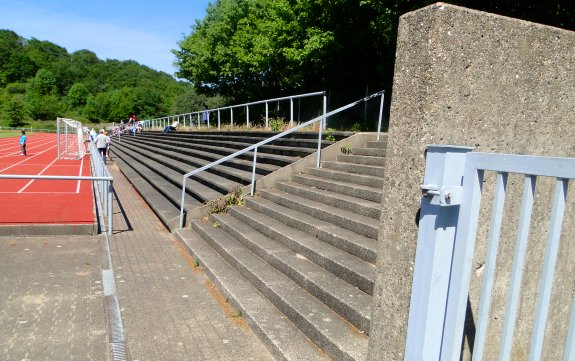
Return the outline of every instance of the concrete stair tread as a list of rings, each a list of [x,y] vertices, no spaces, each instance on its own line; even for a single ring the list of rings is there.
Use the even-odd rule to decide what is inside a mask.
[[[132,157],[133,161],[144,165],[142,172],[146,173],[148,178],[158,180],[158,184],[165,183],[166,181],[170,181],[172,185],[180,187],[180,197],[175,197],[177,203],[181,202],[177,199],[181,198],[181,183],[183,174],[147,158]],[[187,189],[191,191],[201,199],[201,202],[205,202],[211,200],[221,197],[223,194],[197,181],[192,180],[188,180],[187,185]],[[186,205],[188,202],[186,199]]]
[[[366,335],[352,329],[349,324],[333,311],[287,277],[240,244],[223,230],[214,228],[209,224],[201,222],[192,222],[194,230],[204,237],[208,236],[213,241],[218,243],[211,245],[217,247],[218,253],[229,262],[233,260],[233,267],[239,270],[241,274],[251,279],[252,284],[256,282],[255,288],[262,293],[269,294],[265,297],[274,299],[273,303],[309,337],[333,358],[340,360],[348,359],[353,360],[364,359],[367,353],[368,339]]]
[[[181,185],[181,177],[186,173],[198,168],[190,166],[167,155],[163,155],[156,152],[147,155],[147,159],[157,163],[166,169],[167,173],[175,177],[172,179],[177,179],[178,175],[180,176],[179,182]],[[201,179],[212,184],[217,185],[217,191],[221,194],[225,194],[232,190],[235,187],[242,184],[221,176],[207,172],[202,172],[194,177]],[[251,172],[248,179],[251,181]],[[137,149],[129,148],[135,151]]]
[[[216,214],[211,216],[212,220],[219,223],[222,229],[244,245],[248,249],[285,274],[321,301],[333,309],[361,330],[369,333],[369,322],[371,315],[371,296],[362,291],[311,261],[300,254],[293,251],[280,242],[266,236],[230,214]]]
[[[167,228],[173,230],[180,227],[179,226],[180,209],[173,204],[165,197],[158,193],[156,189],[154,188],[132,168],[119,158],[114,159],[121,171],[131,182],[136,190],[153,210]]]
[[[368,186],[374,188],[383,188],[383,177],[379,176],[369,175],[343,171],[335,169],[325,168],[318,168],[312,167],[306,169],[306,173],[310,175],[321,177],[325,177],[337,181],[344,181],[358,185]]]
[[[341,154],[337,156],[337,161],[342,162],[355,163],[367,165],[385,166],[385,162],[386,158],[384,157],[376,156],[354,155]]]
[[[337,170],[350,173],[359,174],[363,174],[372,175],[380,177],[383,177],[384,167],[380,165],[372,165],[356,164],[347,162],[327,161],[322,161],[322,169],[330,169]]]
[[[298,229],[315,236],[324,241],[348,253],[352,254],[369,262],[375,265],[377,247],[377,243],[376,239],[366,237],[332,223],[311,217],[296,210],[288,208],[263,198],[251,198],[247,197],[245,201],[246,206],[276,219],[279,219],[290,227]]]
[[[193,229],[178,229],[175,233],[176,237],[185,245],[192,255],[198,259],[203,269],[234,306],[242,312],[242,314],[258,336],[276,358],[292,361],[307,360],[329,360],[320,349],[300,330],[290,321],[272,304],[262,295],[233,267],[226,261],[201,237]]]
[[[190,152],[182,153],[181,149],[172,150],[164,148],[153,147],[148,145],[138,144],[138,147],[160,155],[179,163],[181,168],[187,172],[190,167],[200,168],[211,163],[220,158],[212,156],[212,160],[208,160],[201,158],[196,158],[199,152]],[[249,165],[249,170],[242,169],[223,164],[216,165],[212,169],[217,171],[220,173],[232,174],[236,178],[244,179],[247,182],[251,182],[252,166],[252,162],[244,161],[245,165]],[[262,169],[263,167],[267,173],[276,170],[277,168],[262,164]]]
[[[314,201],[276,189],[265,189],[259,191],[260,196],[278,203],[288,208],[296,209],[312,217],[337,224],[341,227],[352,230],[355,232],[371,238],[377,238],[379,227],[379,220],[363,216],[322,203]]]
[[[140,177],[144,179],[155,189],[155,193],[159,193],[163,195],[175,206],[179,208],[179,205],[181,201],[181,186],[177,186],[172,183],[168,183],[164,177],[156,172],[151,170],[147,165],[127,154],[121,149],[116,148],[110,152],[120,158],[124,163],[138,173]],[[185,198],[185,202],[186,208],[197,207],[202,205],[202,203],[190,195],[186,193]]]
[[[292,181],[313,186],[320,189],[330,190],[334,190],[341,193],[377,202],[381,201],[383,191],[383,187],[372,187],[363,185],[353,184],[343,181],[335,180],[309,174],[291,174]]]
[[[326,190],[317,188],[294,182],[278,182],[275,183],[277,188],[286,192],[296,194],[311,199],[321,198],[322,202],[338,208],[344,209],[370,218],[379,219],[381,206],[380,203]]]
[[[375,267],[374,265],[329,244],[324,242],[309,234],[289,226],[283,223],[247,207],[230,207],[229,213],[237,219],[247,224],[252,228],[266,236],[280,243],[294,252],[302,255],[319,266],[331,272],[347,282],[369,294],[372,294],[373,288]]]

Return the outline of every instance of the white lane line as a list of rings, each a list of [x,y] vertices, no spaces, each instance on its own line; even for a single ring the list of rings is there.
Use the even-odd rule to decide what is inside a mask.
[[[80,168],[78,176],[82,176],[83,167],[84,161],[84,157],[82,157],[81,161]],[[81,180],[78,180],[77,183],[76,193],[79,194],[80,192]]]
[[[39,173],[36,175],[41,175],[51,166],[59,159],[57,158],[56,158],[49,164]],[[33,179],[29,181],[24,187],[20,189],[17,193],[21,193],[30,185],[36,180],[34,179]]]
[[[52,146],[54,147],[49,148],[42,152],[38,153],[34,155],[23,159],[23,160],[12,165],[2,169],[0,169],[0,173],[11,168],[21,164],[27,161],[28,160],[32,159],[37,156],[46,152],[56,147],[57,145]]]

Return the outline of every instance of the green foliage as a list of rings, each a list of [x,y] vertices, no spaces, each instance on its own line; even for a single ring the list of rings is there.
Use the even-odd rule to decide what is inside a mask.
[[[350,130],[353,132],[361,132],[363,127],[361,123],[357,123],[357,122],[353,124]]]
[[[207,204],[210,208],[209,212],[212,214],[223,213],[227,213],[227,206],[239,206],[243,205],[243,200],[244,196],[242,188],[240,186],[236,186],[227,196],[221,197],[215,200],[208,201]]]
[[[101,60],[92,51],[82,50],[69,54],[64,48],[50,42],[34,39],[26,40],[10,30],[0,30],[0,101],[4,104],[24,103],[24,121],[43,120],[54,121],[55,116],[70,116],[82,121],[105,122],[117,122],[128,117],[131,113],[135,113],[139,119],[166,115],[170,110],[176,97],[193,89],[190,83],[176,80],[168,74],[152,70],[133,61]],[[0,122],[6,124],[14,114],[9,112],[7,106],[0,106]],[[24,93],[25,97],[16,102],[13,98]],[[213,99],[205,98],[203,103],[210,103]],[[202,105],[194,110],[203,109]]]
[[[336,139],[333,133],[335,132],[335,129],[331,128],[327,128],[327,129],[323,131],[324,137],[325,135],[325,140],[331,141],[335,141]]]
[[[269,125],[272,131],[281,131],[284,127],[286,123],[285,122],[283,118],[270,118],[268,119]]]
[[[352,154],[352,146],[351,142],[346,142],[342,147],[341,145],[340,150],[343,154],[350,155]]]
[[[25,104],[23,96],[14,96],[5,106],[4,111],[9,122],[8,125],[12,127],[19,127],[25,124],[24,122],[25,116]]]
[[[215,221],[212,225],[212,227],[218,229],[216,228],[221,228],[221,224],[220,223],[216,221],[216,223]]]

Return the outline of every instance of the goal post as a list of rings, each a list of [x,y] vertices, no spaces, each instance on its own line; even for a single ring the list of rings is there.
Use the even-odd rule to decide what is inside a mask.
[[[82,125],[80,122],[71,119],[61,118],[57,118],[57,137],[58,159],[81,159],[86,153],[85,141],[89,135],[84,132]]]

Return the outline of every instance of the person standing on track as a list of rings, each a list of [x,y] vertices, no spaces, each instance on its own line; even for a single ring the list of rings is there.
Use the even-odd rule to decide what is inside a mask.
[[[99,153],[101,156],[104,163],[106,163],[106,155],[107,141],[107,137],[104,133],[104,129],[101,129],[98,134],[94,141]]]
[[[21,134],[22,134],[19,141],[21,148],[21,154],[22,156],[26,156],[26,142],[27,138],[23,129],[21,132]]]

